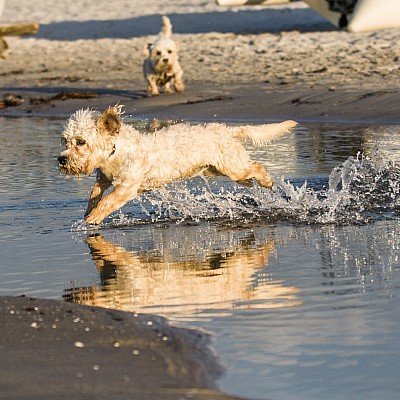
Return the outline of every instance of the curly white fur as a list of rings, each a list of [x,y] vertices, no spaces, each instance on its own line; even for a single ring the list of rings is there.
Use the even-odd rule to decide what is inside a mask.
[[[147,90],[150,95],[155,96],[159,95],[161,89],[168,93],[172,93],[171,85],[173,86],[176,92],[183,92],[185,88],[183,80],[183,71],[179,62],[179,43],[172,39],[172,26],[170,20],[167,16],[163,16],[163,26],[158,36],[154,42],[146,45],[144,51],[145,59],[143,65],[143,73],[148,85]]]

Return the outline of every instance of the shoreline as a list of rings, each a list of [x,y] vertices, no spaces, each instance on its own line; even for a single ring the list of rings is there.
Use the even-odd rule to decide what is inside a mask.
[[[120,104],[124,105],[125,115],[135,119],[179,120],[205,122],[215,121],[236,122],[246,121],[261,122],[293,119],[301,123],[314,122],[373,124],[400,124],[400,117],[398,106],[400,99],[400,90],[376,87],[366,88],[357,88],[345,86],[328,87],[319,86],[309,89],[301,87],[280,87],[256,83],[227,85],[221,88],[219,84],[207,84],[197,83],[190,85],[184,94],[162,94],[156,97],[147,97],[145,91],[116,90],[97,88],[65,87],[35,88],[14,88],[0,89],[0,99],[5,99],[10,93],[15,98],[22,100],[21,104],[0,109],[0,116],[9,117],[54,117],[67,118],[80,108],[93,108],[102,110],[111,105]]]

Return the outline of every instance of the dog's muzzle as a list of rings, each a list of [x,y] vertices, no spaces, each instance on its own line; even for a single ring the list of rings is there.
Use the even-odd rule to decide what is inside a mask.
[[[68,159],[67,158],[66,156],[60,156],[57,158],[59,165],[59,167],[64,168],[67,164]]]
[[[61,173],[65,173],[67,175],[76,175],[78,176],[82,174],[88,174],[92,171],[88,171],[87,166],[86,164],[77,163],[75,159],[70,157],[71,156],[61,154],[61,155],[57,157],[58,165],[59,169]]]
[[[70,161],[67,156],[60,155],[57,159],[60,172],[67,174],[67,175],[71,174],[75,174],[78,172],[73,171]]]

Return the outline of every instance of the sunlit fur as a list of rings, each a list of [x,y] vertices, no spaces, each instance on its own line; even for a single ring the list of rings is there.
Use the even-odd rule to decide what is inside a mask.
[[[185,86],[182,78],[183,72],[178,60],[179,54],[179,44],[172,39],[172,26],[168,17],[163,16],[163,27],[156,40],[152,43],[147,44],[144,50],[145,59],[143,65],[143,70],[144,76],[148,84],[147,90],[149,95],[155,96],[160,94],[159,88],[168,93],[172,93],[171,85],[173,86],[176,92],[184,92]]]
[[[241,141],[249,138],[257,145],[265,144],[289,132],[297,123],[293,121],[255,126],[228,126],[224,124],[212,123],[201,125],[193,125],[181,123],[165,127],[152,134],[142,134],[132,126],[120,121],[121,107],[110,107],[101,114],[88,110],[80,110],[71,117],[62,134],[62,140],[67,146],[58,159],[60,170],[68,174],[90,174],[93,170],[97,169],[97,179],[91,194],[85,215],[86,222],[93,224],[98,224],[111,213],[117,210],[140,193],[157,187],[178,179],[192,177],[202,173],[209,176],[216,175],[224,175],[240,183],[249,184],[251,179],[255,179],[263,187],[272,188],[272,180],[262,165],[251,160]],[[112,185],[115,190],[103,197],[104,191]]]
[[[62,133],[62,143],[67,149],[60,155],[66,159],[66,164],[59,164],[60,171],[68,175],[90,174],[98,165],[101,159],[104,158],[108,148],[112,147],[111,138],[105,135],[103,140],[99,140],[96,123],[96,113],[88,109],[77,111],[69,120]]]

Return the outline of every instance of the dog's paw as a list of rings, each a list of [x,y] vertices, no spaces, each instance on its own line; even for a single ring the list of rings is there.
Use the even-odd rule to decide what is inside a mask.
[[[159,88],[148,88],[147,93],[149,97],[158,96],[160,93],[158,89]]]
[[[106,218],[98,213],[92,211],[91,213],[84,217],[84,219],[87,224],[94,225],[98,225]]]
[[[185,86],[183,82],[176,82],[174,86],[176,92],[181,93],[183,93],[185,89]]]

